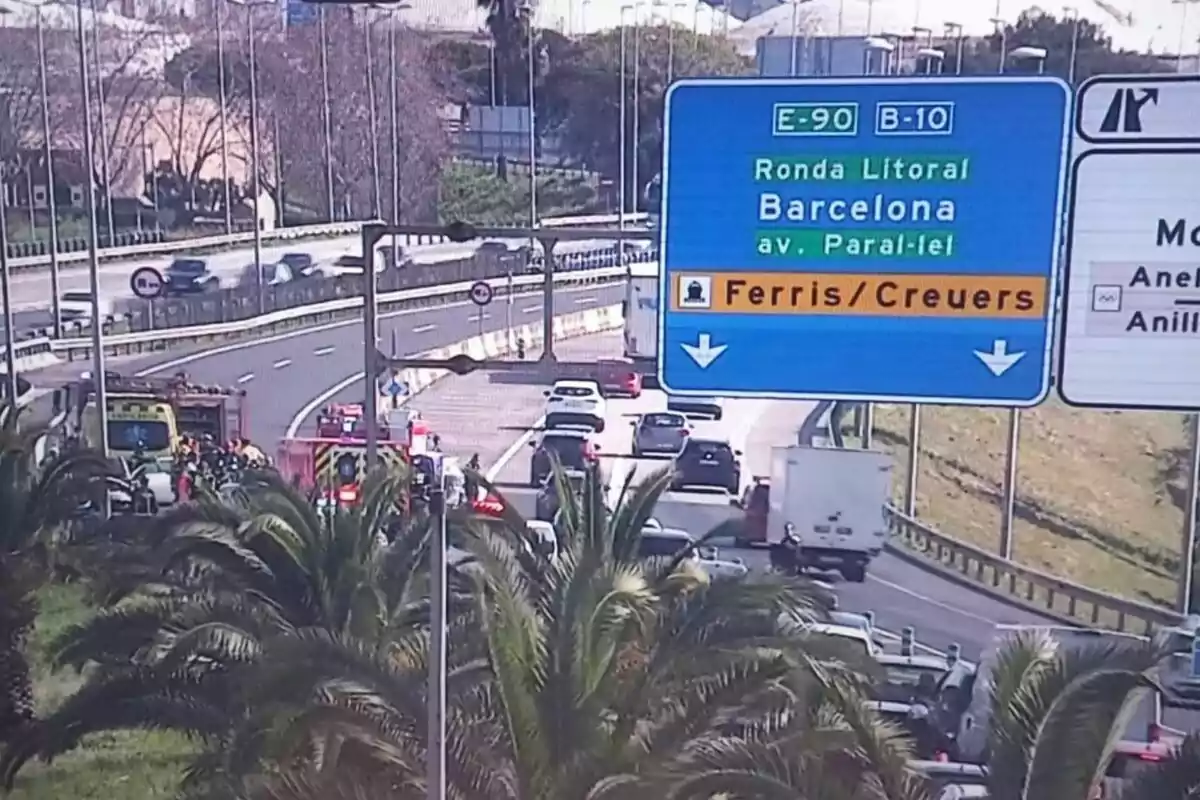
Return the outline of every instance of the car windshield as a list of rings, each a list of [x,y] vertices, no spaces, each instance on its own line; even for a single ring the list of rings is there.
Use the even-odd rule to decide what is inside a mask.
[[[110,420],[108,424],[108,438],[114,448],[128,451],[142,449],[149,451],[167,450],[171,444],[170,429],[166,422],[158,421],[134,420]]]
[[[595,390],[590,387],[566,386],[559,386],[554,388],[554,395],[566,397],[590,397],[595,395]]]
[[[729,445],[723,442],[718,442],[698,440],[693,439],[689,441],[685,451],[686,454],[701,458],[708,458],[712,457],[719,458],[730,456],[732,451]]]
[[[642,416],[642,426],[652,428],[680,428],[686,426],[685,418],[681,415],[675,414],[653,413]]]
[[[645,558],[674,557],[679,551],[692,544],[690,537],[667,536],[649,534],[643,532],[640,539],[639,548],[640,557]]]
[[[577,467],[582,465],[584,452],[583,441],[580,437],[562,436],[548,436],[543,437],[541,444],[541,449],[546,452],[556,454],[563,465],[569,467]]]
[[[185,274],[192,275],[205,273],[206,265],[204,261],[196,259],[181,259],[173,262],[168,266],[168,271],[179,274]]]

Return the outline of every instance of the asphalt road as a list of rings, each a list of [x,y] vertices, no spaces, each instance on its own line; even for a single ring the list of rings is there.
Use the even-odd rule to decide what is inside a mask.
[[[878,626],[894,632],[913,626],[919,642],[943,652],[953,642],[961,646],[965,659],[977,659],[990,642],[995,624],[1056,624],[1046,618],[944,579],[887,552],[872,562],[864,584],[842,583],[837,576],[821,576],[835,585],[841,609],[873,612]],[[433,429],[442,433],[444,450],[465,457],[476,452],[510,501],[523,513],[532,516],[534,492],[528,485],[531,434],[541,420],[543,386],[498,384],[485,373],[438,383],[420,397],[420,408]],[[794,442],[799,427],[813,403],[728,400],[721,423],[698,423],[706,433],[727,437],[735,449],[743,450],[743,478],[768,472],[769,447]],[[665,395],[649,390],[639,400],[609,399],[605,432],[596,437],[612,491],[616,492],[630,471],[642,476],[669,463],[665,460],[631,458],[631,419],[642,412],[665,409]],[[667,492],[656,515],[664,526],[683,528],[698,537],[740,512],[729,505],[729,496],[722,492]],[[621,336],[613,334],[572,341],[563,355],[609,357],[620,355]],[[1200,714],[1167,709],[1163,721],[1170,726],[1189,730],[1200,727]],[[770,567],[764,551],[723,549],[743,559],[753,570]],[[1148,703],[1128,726],[1128,737],[1142,739],[1153,712]]]
[[[168,374],[185,369],[195,382],[240,387],[246,390],[250,436],[271,452],[298,413],[317,397],[362,371],[364,352],[361,322],[339,322],[324,326],[218,347],[165,360],[161,357],[112,361],[110,367],[126,373]],[[411,355],[452,344],[483,332],[504,330],[507,313],[502,301],[481,309],[467,301],[434,308],[405,310],[380,317],[380,343],[385,352],[395,345],[395,353]],[[624,295],[622,286],[590,286],[557,292],[555,296],[556,316],[619,303]],[[55,387],[90,369],[90,363],[83,362],[28,374],[35,385]],[[542,319],[541,297],[537,295],[514,296],[512,319],[514,327],[537,323]],[[361,402],[364,395],[360,380],[336,393],[336,401]],[[300,427],[300,436],[312,432],[310,428]],[[318,404],[334,401],[334,395]]]

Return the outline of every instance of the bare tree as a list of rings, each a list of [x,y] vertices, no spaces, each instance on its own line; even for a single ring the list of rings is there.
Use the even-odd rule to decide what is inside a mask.
[[[378,155],[381,210],[386,219],[391,217],[391,182],[395,173],[389,114],[390,68],[386,18],[372,24],[363,16],[337,11],[328,13],[326,46],[333,127],[332,155],[335,201],[359,219],[371,212],[373,164],[367,70],[364,61],[369,34],[374,73],[375,151]],[[323,209],[326,178],[323,131],[324,98],[320,72],[321,45],[316,25],[290,29],[282,45],[265,48],[260,66],[260,92],[263,112],[260,133],[265,152],[260,164],[265,184],[275,186],[273,152],[281,153],[282,179],[289,196],[306,206]],[[395,60],[400,172],[401,218],[411,219],[426,215],[436,206],[438,168],[449,153],[448,138],[440,118],[446,101],[429,69],[426,46],[417,33],[400,29],[396,34]]]

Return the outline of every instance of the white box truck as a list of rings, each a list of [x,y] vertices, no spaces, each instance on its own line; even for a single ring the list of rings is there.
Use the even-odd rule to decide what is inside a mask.
[[[659,300],[658,263],[639,263],[630,265],[630,273],[624,306],[624,353],[626,358],[631,359],[642,374],[654,374],[657,355]]]
[[[850,582],[863,582],[869,562],[883,549],[888,531],[885,508],[891,497],[893,467],[890,455],[873,451],[787,446],[772,448],[769,502],[766,537],[774,566],[790,572],[809,570],[838,571]]]

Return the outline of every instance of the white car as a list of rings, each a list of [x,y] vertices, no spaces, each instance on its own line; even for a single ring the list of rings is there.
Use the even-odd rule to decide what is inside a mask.
[[[543,393],[546,398],[545,424],[548,429],[563,425],[586,425],[598,432],[603,432],[605,425],[606,403],[598,382],[590,380],[559,380],[548,390]]]
[[[642,529],[639,552],[643,558],[672,558],[683,548],[694,543],[694,538],[684,530],[664,527],[654,528],[648,525]],[[728,559],[722,557],[716,548],[701,547],[691,553],[688,558],[712,578],[742,578],[748,574],[748,567],[738,558]]]

